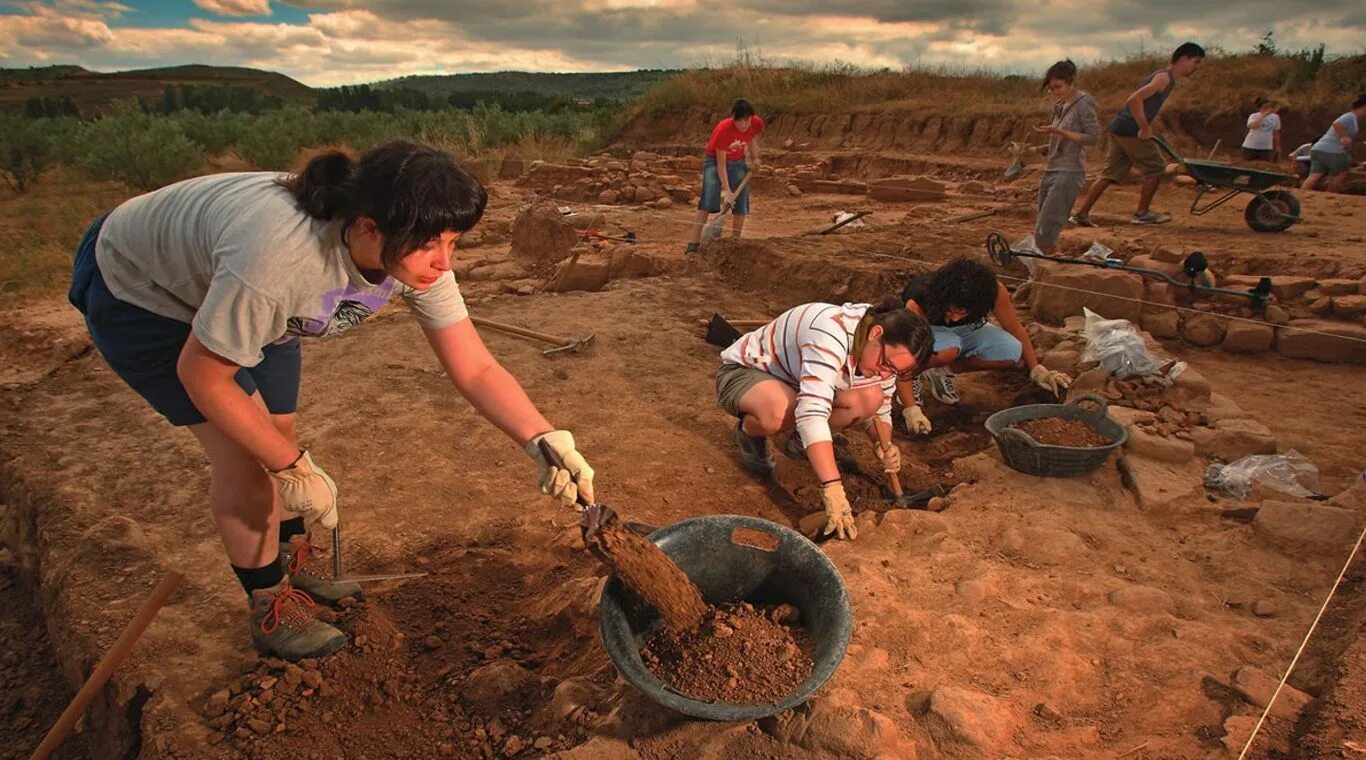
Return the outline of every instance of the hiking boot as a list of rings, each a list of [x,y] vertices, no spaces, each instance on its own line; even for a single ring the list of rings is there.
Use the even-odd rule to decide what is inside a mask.
[[[956,405],[961,400],[956,390],[955,374],[942,367],[926,370],[923,374],[930,382],[930,391],[932,396],[942,403],[948,405]]]
[[[293,536],[288,543],[280,543],[280,561],[293,587],[304,591],[315,600],[333,606],[343,598],[353,597],[359,599],[364,597],[360,585],[353,582],[338,582],[333,579],[327,550],[322,547],[310,544],[305,536]]]
[[[1070,215],[1069,220],[1073,225],[1080,227],[1093,228],[1098,227],[1098,225],[1088,218],[1090,216],[1078,213]]]
[[[1167,223],[1172,218],[1168,215],[1151,211],[1133,214],[1130,224],[1144,224],[1149,225]]]
[[[699,243],[689,243],[684,253],[689,254],[696,253],[699,248]]]
[[[258,589],[251,593],[252,612],[250,623],[253,643],[260,653],[277,656],[289,661],[320,657],[336,652],[347,643],[345,633],[314,617],[312,612],[315,602],[306,593],[292,587],[287,577],[278,585],[265,589]]]
[[[853,474],[861,472],[859,464],[847,447],[847,443],[836,436],[832,441],[837,468],[844,474]],[[780,451],[791,460],[806,461],[808,457],[798,435],[794,433],[788,436],[780,446]]]
[[[760,476],[770,477],[773,473],[775,462],[769,449],[767,438],[763,436],[750,436],[743,431],[741,420],[734,429],[732,436],[740,451],[742,467]]]

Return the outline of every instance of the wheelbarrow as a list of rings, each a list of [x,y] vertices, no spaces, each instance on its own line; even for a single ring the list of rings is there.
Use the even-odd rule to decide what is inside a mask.
[[[1282,232],[1301,219],[1299,200],[1288,190],[1270,189],[1292,178],[1287,174],[1242,167],[1209,160],[1186,159],[1178,155],[1168,143],[1160,137],[1153,136],[1152,141],[1164,152],[1180,165],[1184,171],[1197,182],[1196,193],[1189,212],[1195,215],[1203,215],[1224,204],[1238,194],[1245,193],[1253,196],[1245,209],[1244,218],[1249,227],[1258,232]],[[1213,200],[1204,200],[1208,193]]]

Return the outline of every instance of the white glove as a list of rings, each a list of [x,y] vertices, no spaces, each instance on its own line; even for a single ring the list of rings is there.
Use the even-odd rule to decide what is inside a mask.
[[[595,504],[593,486],[594,471],[576,450],[573,437],[568,431],[556,430],[533,438],[526,446],[526,451],[540,467],[540,492],[559,498],[563,506],[575,506],[580,493],[587,504]],[[540,444],[543,440],[556,455],[564,467],[557,467],[548,462],[540,450]]]
[[[1056,396],[1061,397],[1063,392],[1071,385],[1072,378],[1064,373],[1051,370],[1039,363],[1030,371],[1029,377],[1032,382],[1042,388],[1051,392]]]
[[[908,431],[912,434],[928,434],[932,428],[930,421],[924,413],[919,405],[911,405],[902,409],[902,416]]]
[[[884,472],[891,473],[896,473],[900,471],[901,467],[901,454],[899,448],[894,444],[890,444],[887,448],[883,449],[880,445],[876,447],[876,452],[879,459],[883,466]]]
[[[722,208],[729,206],[734,206],[737,195],[734,191],[723,191],[721,197],[721,204]]]
[[[308,525],[320,524],[328,530],[334,529],[338,521],[337,500],[338,492],[334,481],[319,467],[314,464],[308,451],[301,451],[299,458],[289,467],[276,471],[266,470],[276,483],[286,510],[300,514]]]
[[[849,503],[847,499],[843,485],[839,481],[822,486],[821,496],[825,512],[827,516],[827,523],[822,532],[823,535],[837,534],[837,538],[852,540],[857,538],[857,530]]]

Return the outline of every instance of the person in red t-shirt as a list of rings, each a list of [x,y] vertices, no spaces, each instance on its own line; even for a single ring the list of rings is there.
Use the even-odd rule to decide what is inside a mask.
[[[749,186],[738,193],[733,192],[748,172],[747,156],[755,169],[761,166],[757,138],[764,131],[765,125],[761,117],[755,114],[753,106],[746,99],[737,99],[732,106],[731,115],[717,124],[705,149],[702,173],[703,185],[691,238],[686,252],[691,253],[697,250],[709,214],[721,212],[723,202],[731,207],[733,219],[732,231],[735,238],[741,235],[749,209]]]

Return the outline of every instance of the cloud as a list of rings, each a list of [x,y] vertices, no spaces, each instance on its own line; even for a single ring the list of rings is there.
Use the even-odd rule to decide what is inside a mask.
[[[211,13],[223,16],[267,16],[271,14],[269,0],[193,0],[196,6]]]

